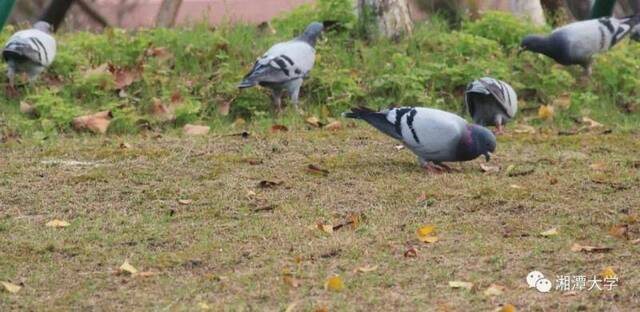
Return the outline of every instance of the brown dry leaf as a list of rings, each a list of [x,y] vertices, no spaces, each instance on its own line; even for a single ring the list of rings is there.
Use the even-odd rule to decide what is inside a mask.
[[[109,64],[105,63],[104,63],[94,68],[90,68],[84,71],[82,76],[85,78],[94,76],[99,75],[110,75],[109,68]]]
[[[607,165],[606,162],[602,161],[597,161],[589,166],[590,168],[591,169],[597,171],[603,171],[607,169]]]
[[[378,265],[372,265],[374,266],[367,265],[363,265],[365,266],[360,266],[355,269],[356,272],[365,273],[367,273],[375,271],[378,269]]]
[[[234,128],[236,128],[244,126],[246,123],[246,122],[243,118],[239,117],[237,119],[236,118],[232,124]]]
[[[331,224],[319,223],[317,224],[317,228],[323,232],[330,234],[334,233],[333,232],[333,228],[334,228]]]
[[[144,277],[142,278],[150,277],[154,276],[158,274],[157,272],[147,271],[143,272],[140,272],[135,274],[136,277]]]
[[[120,142],[119,148],[122,149],[130,149],[132,147],[129,143],[123,142],[121,144]]]
[[[140,66],[135,67],[131,68],[118,68],[114,66],[109,66],[109,70],[110,70],[115,82],[114,87],[116,90],[120,90],[126,88],[134,82],[140,79],[142,75],[142,67]]]
[[[289,130],[286,126],[278,124],[275,124],[271,126],[271,131],[272,133],[281,132],[287,132]]]
[[[541,105],[539,108],[538,113],[538,117],[543,120],[549,120],[553,118],[555,113],[554,111],[554,107],[550,105]]]
[[[55,219],[46,223],[45,226],[49,227],[60,228],[66,227],[70,226],[70,223],[67,222],[62,220],[56,219]]]
[[[309,164],[306,168],[307,172],[314,174],[322,175],[325,176],[329,175],[329,171],[325,169],[323,169],[315,165],[311,164]]]
[[[278,186],[284,183],[283,181],[274,182],[274,181],[263,180],[258,183],[258,187],[261,188],[265,189],[268,188],[272,188],[276,186]]]
[[[322,126],[319,119],[317,117],[313,116],[306,118],[305,121],[308,124],[314,127],[319,128]]]
[[[151,106],[151,115],[163,121],[169,121],[175,119],[175,116],[173,110],[162,102],[163,101],[158,98],[153,98],[152,100],[153,102]]]
[[[612,279],[617,277],[617,273],[613,270],[613,267],[609,266],[607,266],[603,271],[599,273],[599,276],[603,278],[604,279]]]
[[[151,47],[145,51],[145,55],[151,57],[155,57],[162,60],[173,58],[173,54],[166,49],[168,48],[162,47]]]
[[[325,282],[325,290],[330,290],[338,292],[343,290],[345,286],[343,281],[341,277],[339,275],[335,275],[328,278]]]
[[[541,232],[540,235],[544,237],[549,237],[558,235],[559,233],[557,229],[555,227],[548,230]]]
[[[496,166],[492,166],[484,163],[480,163],[480,167],[483,172],[488,173],[495,173],[500,171],[500,167]]]
[[[188,135],[203,135],[208,133],[210,129],[211,128],[207,126],[188,124],[186,124],[183,128],[184,133]]]
[[[342,129],[342,127],[343,127],[341,122],[336,120],[329,123],[324,127],[324,129],[332,131],[336,131]]]
[[[582,123],[585,123],[589,129],[592,129],[604,127],[604,125],[588,117],[582,117]]]
[[[131,275],[138,273],[138,270],[131,265],[128,261],[129,260],[125,260],[123,264],[119,267],[120,272],[132,274]]]
[[[291,287],[296,288],[300,287],[302,285],[302,281],[299,279],[290,274],[284,273],[282,279],[284,284],[285,284]]]
[[[561,108],[562,109],[568,109],[571,105],[571,98],[569,94],[564,94],[560,96],[553,101],[554,106],[557,106]]]
[[[35,114],[35,107],[31,104],[25,101],[20,101],[19,111],[22,113],[26,114],[31,115]]]
[[[459,288],[463,288],[469,290],[471,290],[473,287],[473,283],[469,282],[459,281],[449,281],[448,284],[450,288],[458,289]]]
[[[612,248],[611,247],[595,246],[587,246],[576,243],[574,243],[571,248],[571,251],[576,252],[607,252],[612,250]]]
[[[322,307],[315,309],[314,312],[329,312],[328,308],[324,307]]]
[[[18,285],[9,282],[1,281],[0,282],[5,290],[13,294],[15,294],[20,291],[22,287]]]
[[[487,296],[499,296],[503,294],[506,289],[506,287],[501,285],[496,284],[492,284],[484,291],[484,295]]]
[[[190,205],[193,201],[194,200],[188,199],[179,199],[178,202],[179,204],[184,205]]]
[[[640,244],[640,239],[634,239],[636,240],[632,240],[631,243],[632,244]]]
[[[418,253],[417,249],[413,247],[404,252],[404,257],[409,258],[413,258],[417,257]]]
[[[628,239],[628,225],[626,224],[618,224],[613,226],[608,230],[608,234],[615,237],[624,239]]]
[[[107,130],[110,123],[112,116],[110,111],[103,111],[96,113],[77,117],[72,120],[72,124],[74,128],[79,131],[88,130],[94,133],[104,134]]]

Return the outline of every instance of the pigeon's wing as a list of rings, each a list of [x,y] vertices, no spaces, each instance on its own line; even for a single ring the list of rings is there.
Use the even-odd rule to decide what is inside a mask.
[[[295,40],[287,42],[276,44],[257,60],[252,70],[245,78],[258,82],[279,83],[305,77],[313,67],[315,59],[315,49],[308,44],[302,41]]]
[[[387,117],[389,121],[395,121],[396,127],[399,127],[403,143],[421,157],[426,160],[451,160],[455,156],[458,144],[465,128],[466,122],[460,117],[454,114],[436,109],[424,108],[399,108],[393,110],[388,113]]]
[[[56,54],[56,41],[52,36],[42,31],[35,29],[29,29],[17,32],[9,38],[3,50],[3,55],[5,59],[14,57],[25,58],[33,62],[46,67],[52,63]]]
[[[517,96],[513,88],[508,84],[500,80],[495,79],[487,77],[485,77],[478,80],[479,84],[490,94],[497,100],[500,105],[501,110],[510,118],[514,117],[517,110]]]

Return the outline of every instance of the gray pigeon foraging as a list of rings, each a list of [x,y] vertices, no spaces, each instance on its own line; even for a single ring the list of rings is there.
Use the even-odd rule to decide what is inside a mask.
[[[56,53],[56,41],[51,34],[51,25],[42,21],[34,23],[33,28],[19,31],[12,35],[7,42],[4,47],[2,55],[8,66],[8,77],[12,88],[14,85],[16,75],[26,74],[30,82],[35,80],[54,60]]]
[[[304,78],[306,78],[313,67],[315,60],[315,48],[316,42],[323,29],[323,24],[316,22],[312,22],[306,29],[303,34],[292,40],[276,44],[270,48],[267,52],[257,59],[252,69],[243,79],[238,87],[242,89],[252,87],[258,84],[272,90],[272,103],[279,112],[281,109],[281,97],[286,89],[294,105],[298,110],[299,92]]]
[[[484,126],[497,126],[496,134],[503,134],[503,126],[513,118],[517,111],[517,96],[514,90],[510,85],[503,81],[488,77],[484,77],[470,83],[465,91],[464,98],[465,105],[475,123]]]
[[[352,108],[350,112],[343,113],[343,117],[358,119],[362,119],[377,129],[395,139],[399,140],[410,150],[417,155],[419,164],[429,171],[436,172],[448,171],[451,169],[442,162],[457,162],[473,160],[481,155],[485,156],[486,161],[490,161],[490,156],[496,149],[496,138],[490,130],[481,126],[469,124],[462,118],[454,114],[436,109],[420,107],[401,107],[382,110],[378,112],[365,108]]]
[[[558,63],[564,65],[579,65],[583,67],[584,71],[584,76],[590,76],[591,72],[592,57],[596,54],[609,50],[631,32],[635,32],[639,30],[636,26],[640,23],[640,15],[623,18],[606,17],[571,23],[556,29],[549,36],[532,35],[528,35],[521,41],[521,45],[519,53],[523,51],[530,51],[543,54],[553,59]]]

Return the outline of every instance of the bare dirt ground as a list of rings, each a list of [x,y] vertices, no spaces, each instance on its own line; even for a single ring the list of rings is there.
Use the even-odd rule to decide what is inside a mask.
[[[492,165],[501,167],[499,172],[487,173],[480,171],[481,160],[454,166],[459,172],[431,176],[418,167],[411,153],[394,149],[395,142],[364,125],[335,131],[300,129],[278,134],[254,128],[248,138],[211,134],[197,138],[177,135],[98,138],[84,135],[41,145],[11,143],[1,148],[0,165],[0,279],[22,287],[16,294],[0,290],[0,311],[89,309],[108,310],[310,310],[351,311],[355,310],[488,311],[509,303],[520,311],[636,311],[640,310],[639,229],[640,135],[634,133],[599,135],[511,134],[501,137]],[[541,271],[555,285],[557,276],[596,276],[609,266],[620,279],[613,289],[539,292],[528,287],[524,277],[532,270]],[[422,243],[415,234],[423,225],[435,225],[436,242]],[[599,252],[571,251],[574,244],[611,248]],[[450,288],[450,281],[472,282],[471,290]],[[132,275],[119,269],[126,259],[139,272]],[[70,223],[67,227],[47,227],[47,223],[55,218]],[[343,289],[337,280],[327,288],[324,282],[336,274],[344,284]],[[539,233],[555,228],[559,233],[545,237]],[[311,163],[329,173],[307,169]]]

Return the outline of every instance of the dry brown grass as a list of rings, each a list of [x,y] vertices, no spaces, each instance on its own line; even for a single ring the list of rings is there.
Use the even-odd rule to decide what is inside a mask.
[[[522,311],[636,311],[640,306],[640,244],[607,235],[608,228],[639,214],[640,144],[638,134],[587,135],[560,137],[553,135],[509,135],[500,138],[495,162],[503,168],[498,174],[485,174],[479,170],[479,160],[457,166],[461,172],[437,176],[428,175],[418,167],[412,153],[394,150],[394,142],[364,125],[340,131],[300,130],[275,134],[257,130],[248,140],[233,136],[182,137],[170,135],[159,138],[107,138],[77,137],[42,146],[26,144],[6,146],[0,157],[0,278],[25,286],[18,294],[0,293],[0,310],[94,309],[101,310],[201,310],[205,305],[215,310],[283,310],[295,302],[297,311],[325,307],[331,310],[431,310],[456,311],[490,310],[508,302]],[[620,285],[612,291],[583,291],[568,297],[558,290],[546,295],[528,288],[524,279],[529,270],[540,270],[555,282],[555,275],[594,275],[611,265],[620,277]],[[423,224],[436,224],[439,241],[429,245],[417,241],[414,231]],[[341,224],[353,214],[361,216],[357,228],[346,226],[329,235],[317,229],[316,223]],[[574,242],[613,247],[609,253],[575,253],[569,249]],[[150,278],[115,274],[126,258],[139,270],[155,272]],[[326,278],[338,273],[347,285],[341,293],[324,290]],[[507,287],[503,295],[491,299],[482,293],[493,283]],[[453,280],[474,282],[473,290],[450,289],[447,283]],[[72,225],[62,229],[44,227],[52,219],[68,220]],[[313,174],[304,169],[310,163],[330,171],[328,176]],[[505,173],[509,164],[532,174],[510,177]],[[95,163],[91,165],[42,163],[47,160],[75,160]],[[297,289],[282,281],[285,271],[302,283]],[[560,235],[544,238],[537,233],[557,226]],[[353,272],[361,265],[377,265],[379,269],[368,273]],[[270,188],[258,188],[261,179],[284,183]],[[631,224],[628,231],[632,239],[640,238],[639,225]],[[419,251],[416,258],[404,258],[403,253],[413,246]],[[588,165],[602,160],[604,167],[594,171]],[[179,205],[177,199],[193,199],[190,205]],[[126,149],[118,147],[123,140],[132,146]],[[424,192],[426,201],[416,202]]]

